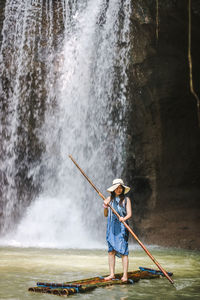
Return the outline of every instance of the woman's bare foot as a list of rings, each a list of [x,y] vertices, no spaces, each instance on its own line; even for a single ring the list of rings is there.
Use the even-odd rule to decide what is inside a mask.
[[[103,279],[106,281],[108,281],[116,278],[115,277],[114,275],[110,275],[106,277]]]
[[[122,283],[123,282],[124,282],[128,281],[128,278],[124,276],[121,278]]]

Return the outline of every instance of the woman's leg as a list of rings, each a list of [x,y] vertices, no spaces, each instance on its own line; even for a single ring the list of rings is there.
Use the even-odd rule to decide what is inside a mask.
[[[114,278],[115,278],[115,251],[110,251],[112,252],[108,252],[108,257],[109,265],[110,275],[104,278],[106,280],[110,280]]]
[[[123,255],[122,258],[123,272],[123,277],[120,279],[123,281],[127,281],[128,279],[128,257],[127,255]]]

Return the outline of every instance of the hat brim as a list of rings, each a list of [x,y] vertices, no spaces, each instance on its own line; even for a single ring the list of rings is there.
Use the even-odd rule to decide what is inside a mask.
[[[122,186],[123,186],[125,190],[124,189],[124,194],[128,193],[130,191],[130,187],[124,185],[120,183],[116,184],[115,184],[108,188],[107,191],[110,192],[110,193],[115,191],[117,187],[121,185]]]

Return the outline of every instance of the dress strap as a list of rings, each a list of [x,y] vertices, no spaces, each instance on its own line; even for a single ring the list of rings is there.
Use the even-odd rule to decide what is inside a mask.
[[[126,208],[127,201],[127,197],[125,197],[125,202],[124,203]]]

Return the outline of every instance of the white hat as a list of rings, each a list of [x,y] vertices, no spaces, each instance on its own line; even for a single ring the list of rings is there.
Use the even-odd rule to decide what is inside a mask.
[[[124,185],[124,183],[122,179],[114,179],[112,184],[113,185],[106,190],[109,192],[113,192],[117,187],[121,185],[122,186],[123,186],[125,190],[124,189],[124,194],[128,193],[130,191],[130,187]]]

